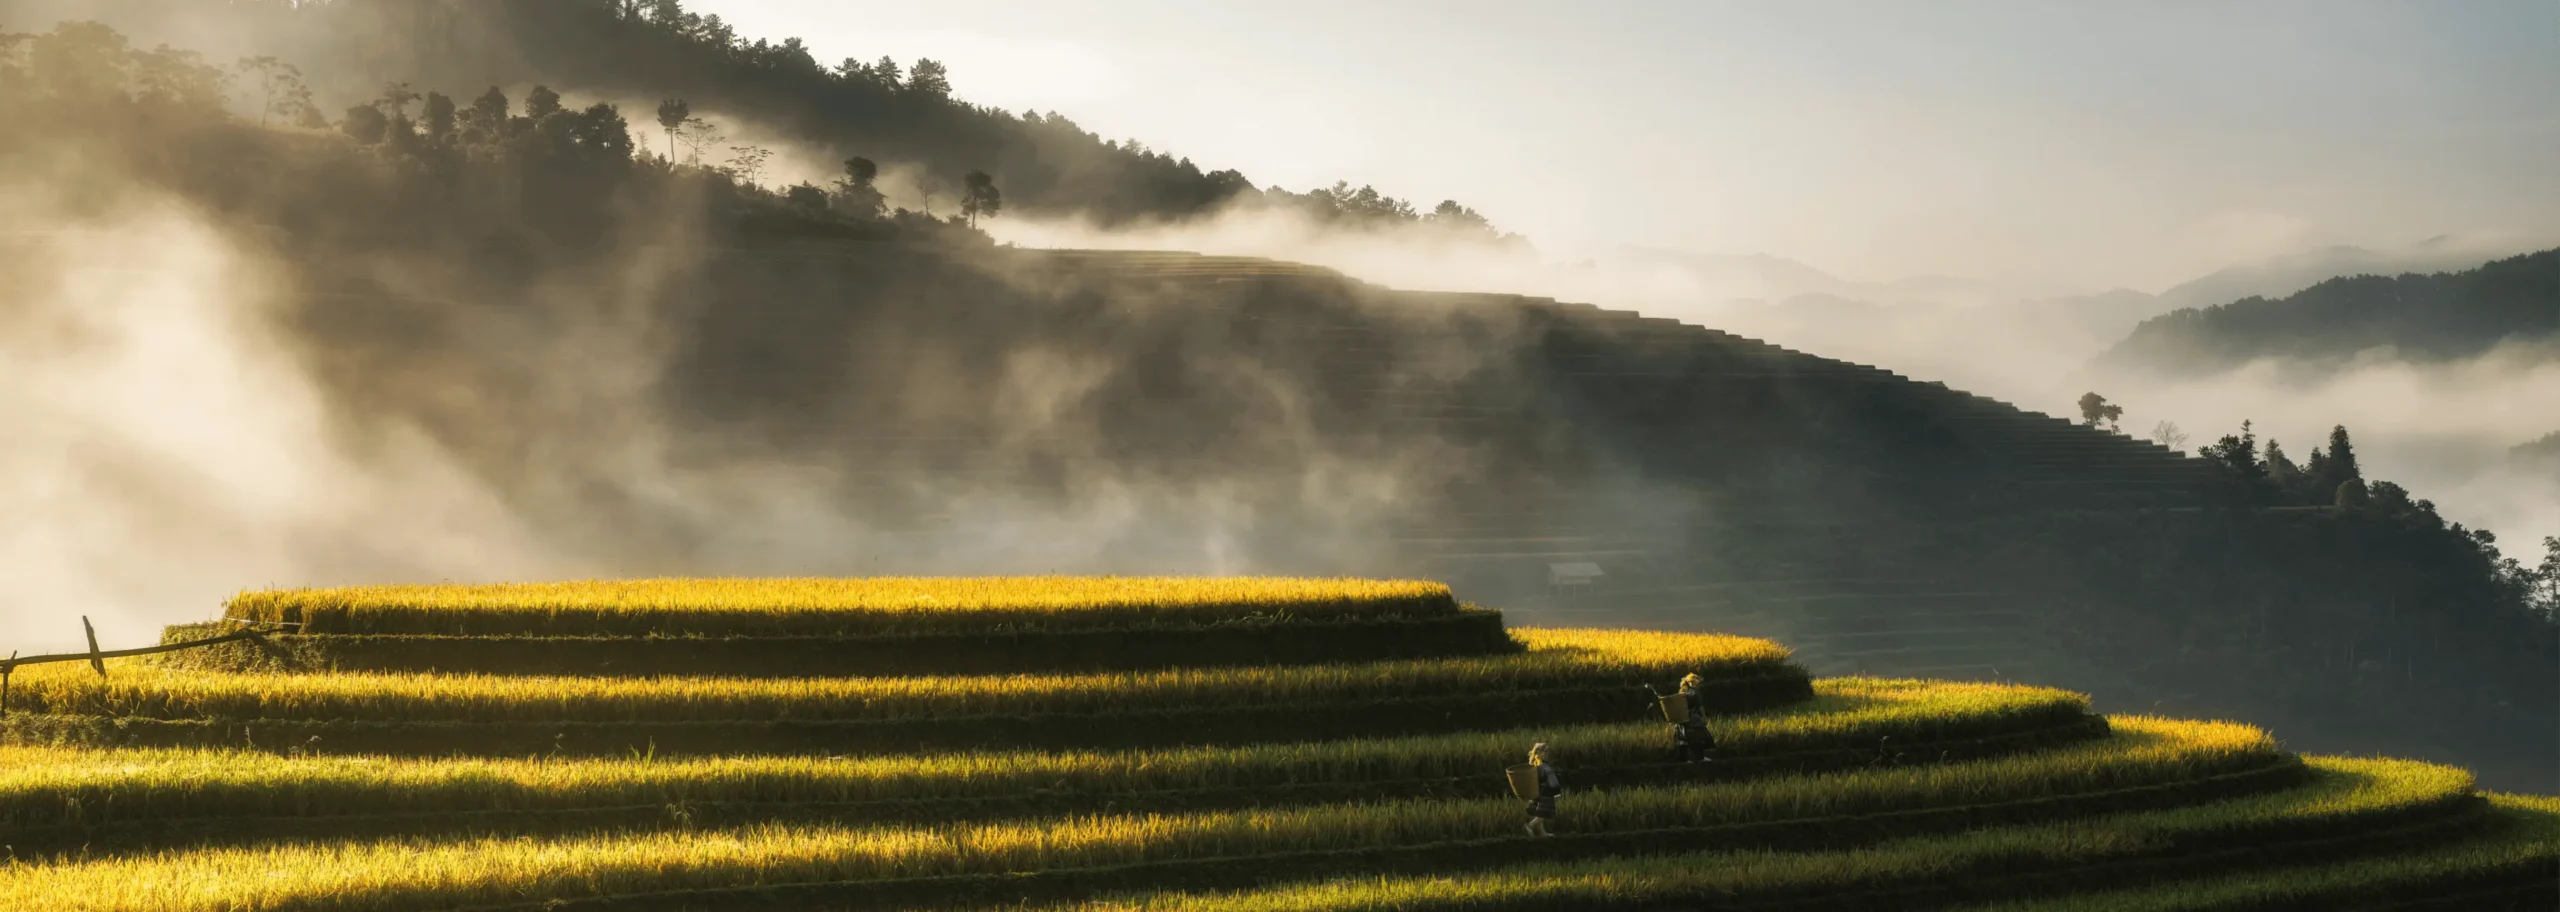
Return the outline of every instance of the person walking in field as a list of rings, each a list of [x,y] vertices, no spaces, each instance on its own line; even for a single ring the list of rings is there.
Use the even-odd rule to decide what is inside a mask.
[[[1551,836],[1547,824],[1557,816],[1556,800],[1564,791],[1560,776],[1549,760],[1549,746],[1541,741],[1530,748],[1526,766],[1511,769],[1515,794],[1528,799],[1527,812],[1530,819],[1524,830],[1532,837]]]
[[[1715,743],[1713,736],[1706,725],[1702,692],[1703,677],[1692,672],[1681,680],[1679,693],[1685,701],[1685,717],[1673,724],[1675,747],[1680,761],[1694,763],[1711,761]]]

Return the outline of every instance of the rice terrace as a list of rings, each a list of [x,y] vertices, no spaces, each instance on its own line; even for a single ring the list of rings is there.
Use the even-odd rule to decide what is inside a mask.
[[[159,657],[13,669],[0,811],[14,856],[0,892],[34,909],[962,908],[1507,909],[1999,906],[2067,896],[2073,908],[2182,908],[2201,899],[2237,907],[2521,903],[2549,895],[2560,866],[2560,801],[2480,792],[2462,769],[2409,761],[2294,755],[2250,725],[2094,714],[2081,694],[2021,685],[1810,676],[1775,642],[1711,634],[1512,628],[1427,582],[1291,579],[696,580],[250,592],[233,599],[224,622],[172,629],[173,638],[239,625],[277,632]],[[1503,768],[1529,744],[1544,744],[1573,779],[1550,837],[1523,836]],[[1646,688],[1688,676],[1717,743],[1706,761],[1682,763]],[[900,655],[896,673],[809,666],[818,657]],[[600,667],[564,674],[541,647],[562,644]],[[1263,637],[1288,646],[1260,662],[1236,660]],[[762,648],[784,660],[760,675],[750,660]],[[985,674],[997,658],[1035,670]]]
[[[2560,7],[2517,0],[2456,5],[1732,2],[1225,4],[1008,0],[958,7],[735,0],[0,0],[0,530],[0,912],[947,910],[954,912],[1886,912],[2560,912],[2560,203],[2546,148],[2560,100]],[[1469,198],[1417,205],[1335,172]]]

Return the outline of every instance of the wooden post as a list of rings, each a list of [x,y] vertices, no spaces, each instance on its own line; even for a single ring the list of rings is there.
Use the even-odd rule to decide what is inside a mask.
[[[89,661],[95,671],[104,679],[106,673],[94,629],[86,615],[81,617],[89,648]]]

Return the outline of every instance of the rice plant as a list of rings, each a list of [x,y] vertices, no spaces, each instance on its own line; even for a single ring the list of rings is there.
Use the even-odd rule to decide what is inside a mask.
[[[1866,848],[1828,852],[1714,851],[1529,864],[1490,871],[1330,880],[1235,892],[1138,894],[1076,907],[1119,912],[1510,912],[1521,910],[1643,909],[1705,896],[1728,902],[1955,884],[1977,892],[1992,888],[1997,876],[2065,870],[2111,858],[2157,856],[2197,837],[2314,836],[2350,830],[2362,819],[2458,799],[2471,793],[2471,777],[2462,770],[2409,761],[2308,757],[2314,778],[2304,787],[2206,805],[1893,841]]]
[[[2494,825],[2471,837],[2392,856],[2299,867],[2286,867],[2089,894],[1968,907],[1961,912],[2180,912],[2309,907],[2319,904],[2341,907],[2386,894],[2454,901],[2470,893],[2481,910],[2535,908],[2498,901],[2499,895],[2540,889],[2540,908],[2552,908],[2554,892],[2560,892],[2560,798],[2492,794],[2487,796],[2498,811]]]
[[[742,578],[609,580],[481,585],[402,585],[256,591],[238,594],[226,604],[226,616],[245,620],[299,624],[301,633],[485,636],[844,636],[947,632],[1012,632],[1270,622],[1285,620],[1444,616],[1460,609],[1445,584],[1418,581],[1346,579],[1045,576],[973,578]]]
[[[1667,751],[1662,725],[1639,722],[1337,741],[1128,751],[1022,751],[844,758],[760,756],[703,758],[434,758],[268,756],[235,750],[0,747],[0,825],[23,828],[211,817],[248,818],[553,810],[689,803],[845,804],[950,799],[999,800],[1032,794],[1089,796],[1098,803],[1146,792],[1232,790],[1240,801],[1267,803],[1291,786],[1442,782],[1467,779],[1494,795],[1502,766],[1528,743],[1548,742],[1578,770],[1660,764]],[[1878,744],[2029,731],[2082,718],[2087,698],[2071,692],[2025,686],[1847,678],[1818,681],[1813,701],[1717,723],[1727,763],[1809,752],[1859,750],[1862,763]]]
[[[1507,838],[1517,823],[1516,801],[1493,799],[1388,802],[1176,815],[1114,815],[930,827],[777,826],[554,839],[380,840],[285,844],[47,865],[19,862],[0,869],[0,895],[50,909],[421,909],[490,904],[540,905],[552,900],[696,889],[755,889],[812,882],[858,884],[942,877],[1109,869],[1116,878],[1147,877],[1142,865],[1199,859],[1239,859],[1236,875],[1251,882],[1267,857],[1310,852],[1342,853],[1339,863],[1358,864],[1363,854]],[[1576,832],[1651,833],[1769,821],[1813,821],[1892,810],[1968,806],[2181,781],[2282,758],[2264,733],[2248,726],[2126,718],[2107,742],[1976,763],[1701,785],[1629,789],[1577,796],[1570,811]],[[2352,813],[2378,802],[2371,791],[2399,801],[2470,787],[2459,771],[2401,789],[2355,787],[2297,791],[2148,817],[2188,826],[2246,827],[2267,816]],[[2108,838],[2041,838],[2030,845],[2099,854],[2146,844],[2124,835],[2170,824],[2125,825],[2109,819],[2081,825]],[[1294,898],[1238,908],[1307,908]],[[1952,839],[1960,856],[1978,835]]]
[[[11,700],[18,711],[144,719],[262,719],[493,722],[777,721],[923,719],[1275,707],[1326,707],[1357,714],[1361,702],[1513,692],[1631,688],[1697,671],[1716,677],[1794,673],[1786,649],[1769,641],[1726,636],[1601,630],[1516,630],[1527,649],[1519,654],[1309,666],[1186,669],[1115,673],[891,678],[613,678],[406,674],[225,674],[181,670],[141,660],[119,661],[103,679],[74,664],[34,666],[17,673]]]

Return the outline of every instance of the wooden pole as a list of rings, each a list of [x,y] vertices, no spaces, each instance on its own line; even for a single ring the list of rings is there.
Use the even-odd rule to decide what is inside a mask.
[[[122,657],[157,654],[263,637],[265,632],[253,628],[209,638],[147,647],[86,653],[48,654],[15,659],[0,667],[85,660]]]
[[[81,617],[89,648],[88,658],[91,665],[100,677],[104,678],[106,674],[100,649],[94,629],[86,615]]]

